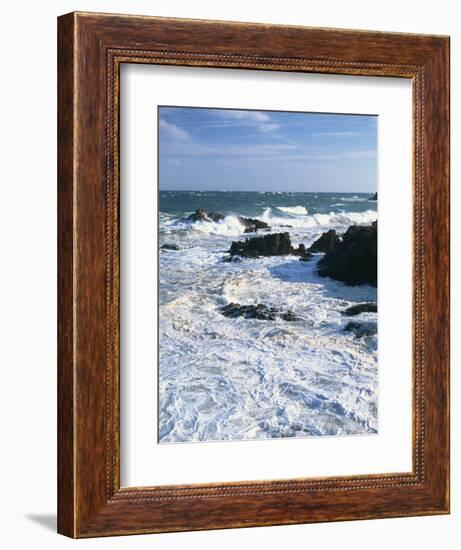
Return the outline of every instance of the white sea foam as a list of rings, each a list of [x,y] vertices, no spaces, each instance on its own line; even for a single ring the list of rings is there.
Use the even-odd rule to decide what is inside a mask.
[[[196,231],[207,234],[233,237],[241,235],[244,231],[244,227],[240,222],[237,216],[227,216],[222,220],[217,222],[201,221],[194,222],[191,227]]]
[[[377,433],[378,424],[377,411],[377,336],[373,335],[360,338],[343,330],[349,321],[376,323],[377,313],[364,313],[351,319],[341,313],[349,306],[364,302],[376,302],[376,288],[365,286],[351,287],[317,275],[316,268],[320,255],[304,263],[294,256],[245,259],[240,262],[223,262],[232,241],[243,237],[244,229],[236,216],[227,216],[220,222],[190,222],[167,215],[160,215],[160,241],[178,244],[181,250],[160,253],[160,327],[159,426],[161,443],[177,442]],[[284,216],[275,205],[251,216],[267,222],[273,231],[289,231],[295,247],[301,242],[308,246],[325,230],[334,228],[343,233],[351,224],[368,224],[377,219],[377,211],[352,212],[348,211]],[[281,320],[269,321],[224,317],[220,312],[221,307],[231,302],[243,304],[261,304],[295,312],[300,321],[290,322]]]
[[[364,202],[369,200],[368,198],[360,197],[356,195],[355,195],[351,197],[341,197],[341,200],[347,202]]]
[[[278,210],[291,214],[296,215],[307,215],[308,213],[307,209],[303,206],[298,205],[300,206],[284,207],[277,207]]]
[[[362,212],[330,212],[326,214],[322,214],[318,213],[311,215],[289,219],[273,216],[271,207],[264,210],[261,219],[273,227],[286,225],[290,225],[295,228],[302,228],[307,229],[321,227],[333,227],[344,226],[354,224],[369,224],[377,220],[377,212],[374,210],[369,210]]]
[[[170,442],[241,439],[375,433],[377,429],[376,400],[377,379],[376,337],[358,338],[342,330],[349,319],[340,313],[351,304],[376,299],[376,289],[367,286],[349,287],[317,276],[315,272],[316,260],[304,263],[288,256],[247,260],[244,267],[232,264],[210,263],[200,268],[197,262],[190,266],[192,280],[187,293],[178,288],[176,297],[160,308],[160,361],[162,372],[160,379],[160,438],[162,443]],[[219,314],[219,308],[230,301],[241,303],[262,303],[294,311],[303,320],[295,322],[229,319]],[[187,251],[169,275],[176,273],[179,265],[186,266],[194,251]],[[178,273],[175,279],[183,281],[183,273]]]
[[[310,215],[298,215],[288,218],[278,216],[274,214],[272,208],[265,208],[261,215],[255,217],[267,223],[273,229],[283,229],[289,226],[298,230],[305,230],[321,228],[328,228],[332,227],[337,228],[346,228],[350,225],[364,225],[369,224],[377,220],[377,211],[369,209],[363,212],[350,212],[346,211],[323,213],[325,214],[318,213]],[[222,220],[217,222],[203,221],[190,222],[183,219],[171,219],[161,216],[161,222],[166,231],[180,229],[187,230],[191,229],[198,234],[212,235],[226,237],[236,237],[244,234],[245,228],[239,221],[238,216],[228,215]],[[276,207],[280,209],[284,207]]]

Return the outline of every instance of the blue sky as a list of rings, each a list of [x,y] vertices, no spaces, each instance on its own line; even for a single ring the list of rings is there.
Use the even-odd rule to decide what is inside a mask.
[[[164,190],[286,191],[312,191],[375,192],[377,187],[377,117],[370,115],[348,115],[176,107],[159,107],[159,186]]]

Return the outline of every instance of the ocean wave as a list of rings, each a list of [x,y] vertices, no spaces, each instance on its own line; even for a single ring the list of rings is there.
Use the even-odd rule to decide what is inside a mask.
[[[374,210],[368,210],[363,212],[331,212],[323,214],[318,213],[288,220],[290,225],[294,228],[301,229],[307,229],[319,227],[335,227],[356,224],[361,225],[369,224],[377,220],[377,212]],[[266,208],[261,219],[272,227],[287,225],[287,219],[272,215],[272,208]]]
[[[343,201],[348,202],[364,202],[369,200],[368,197],[360,197],[356,195],[355,195],[351,197],[343,197],[339,198]]]
[[[308,213],[307,209],[303,206],[298,205],[300,206],[283,207],[281,206],[277,207],[278,210],[291,214],[298,215],[307,215]]]
[[[291,218],[281,217],[274,214],[272,208],[269,207],[263,210],[263,214],[255,217],[267,223],[274,230],[280,229],[284,230],[288,226],[295,229],[304,230],[320,228],[347,227],[350,225],[367,225],[377,220],[377,211],[373,210],[367,210],[363,212],[351,212],[345,211],[335,212],[331,211],[323,214],[319,213],[308,215],[298,215]],[[161,220],[163,226],[170,230],[174,227],[175,230],[193,230],[199,234],[210,235],[214,235],[224,237],[237,237],[245,234],[245,228],[240,222],[238,216],[232,215],[228,215],[222,220],[217,222],[207,221],[201,221],[191,222],[183,219],[179,220]]]
[[[245,229],[239,221],[239,214],[266,221],[271,227],[271,232],[289,231],[294,247],[301,243],[307,246],[323,232],[332,228],[342,233],[352,224],[368,224],[377,219],[376,203],[345,203],[334,208],[327,202],[343,202],[338,194],[316,203],[302,197],[288,198],[259,195],[255,201],[203,202],[202,206],[228,215],[220,222],[192,221],[185,219],[196,204],[183,197],[171,214],[160,212],[160,243],[178,244],[180,251],[160,254],[159,339],[159,440],[162,444],[197,441],[215,441],[364,434],[377,433],[378,362],[376,334],[360,337],[344,329],[351,320],[342,312],[353,305],[377,301],[377,288],[366,285],[352,287],[317,274],[318,254],[306,263],[293,256],[248,258],[240,262],[222,262],[232,241],[255,235],[244,235]],[[224,317],[220,308],[232,302],[244,305],[259,304],[292,311],[303,320],[295,323]],[[288,204],[309,205],[309,214],[289,215],[282,210]],[[363,313],[356,322],[377,322],[377,313]],[[326,204],[328,210],[321,214],[315,212]],[[349,212],[362,209],[366,212]]]
[[[191,228],[196,231],[207,234],[212,235],[227,236],[232,237],[241,235],[244,231],[244,227],[240,222],[237,216],[229,215],[219,222],[201,221],[196,221],[191,224]]]

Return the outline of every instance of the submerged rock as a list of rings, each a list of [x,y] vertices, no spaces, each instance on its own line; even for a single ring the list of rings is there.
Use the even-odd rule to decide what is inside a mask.
[[[377,286],[377,223],[373,222],[372,226],[350,226],[344,235],[341,242],[321,259],[318,264],[318,274],[321,276],[327,276],[345,283],[351,285],[369,284],[373,286]]]
[[[376,201],[378,200],[378,194],[377,192],[367,200]]]
[[[314,255],[307,251],[304,255],[299,258],[299,261],[306,262],[310,260],[313,256]]]
[[[222,258],[222,261],[226,263],[237,263],[242,262],[242,258],[240,256],[236,255],[234,256],[230,255],[228,256],[224,256],[226,257]]]
[[[180,247],[176,244],[170,244],[168,243],[161,246],[162,251],[163,250],[170,250],[179,251],[180,249]]]
[[[377,304],[375,303],[361,303],[363,304],[358,304],[354,306],[352,306],[343,311],[343,314],[349,316],[354,316],[358,315],[362,313],[375,312],[377,312]]]
[[[322,252],[326,253],[332,250],[340,243],[340,239],[335,230],[329,230],[321,235],[309,248],[309,252],[316,253]]]
[[[255,237],[241,241],[236,241],[232,242],[230,250],[231,256],[236,255],[247,257],[272,256],[294,254],[307,258],[308,254],[303,244],[301,244],[296,249],[292,246],[289,232],[283,233],[276,233],[265,235],[261,237]]]
[[[372,322],[359,322],[351,321],[345,326],[344,331],[347,332],[351,332],[358,338],[365,336],[371,336],[377,333],[377,324]]]
[[[301,319],[298,316],[289,310],[283,311],[277,308],[267,306],[263,304],[251,305],[241,305],[237,303],[231,303],[220,309],[222,315],[232,318],[242,317],[246,319],[271,320],[275,320],[279,318],[286,321],[297,321]]]

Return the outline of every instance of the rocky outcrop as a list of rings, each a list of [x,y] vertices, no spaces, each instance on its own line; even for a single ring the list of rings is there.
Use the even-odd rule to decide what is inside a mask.
[[[214,222],[218,222],[224,220],[225,216],[223,214],[215,212],[209,212],[199,207],[194,213],[189,216],[186,220],[193,223],[199,221]],[[256,219],[239,216],[238,219],[244,228],[244,233],[256,232],[259,230],[266,230],[271,228],[266,222]]]
[[[239,216],[239,222],[243,225],[245,229],[245,233],[257,232],[259,230],[269,230],[270,226],[266,222],[256,219]]]
[[[340,243],[340,239],[335,230],[329,230],[321,235],[310,247],[308,250],[313,253],[319,253],[321,252],[326,253],[332,250]]]
[[[308,255],[303,243],[296,249],[292,246],[289,232],[284,233],[276,233],[265,235],[261,237],[255,237],[247,239],[244,241],[236,241],[232,242],[230,250],[231,256],[238,255],[245,257],[274,256],[294,254],[304,257]]]
[[[301,319],[298,316],[289,310],[285,311],[273,307],[269,307],[263,304],[251,305],[241,305],[237,303],[231,303],[220,309],[222,315],[231,318],[243,317],[244,319],[275,320],[278,318],[287,321],[297,321]]]
[[[217,222],[223,220],[225,216],[219,213],[209,212],[201,208],[199,208],[192,214],[187,218],[187,221],[194,222],[200,221]]]
[[[352,306],[343,311],[343,314],[347,316],[354,316],[358,315],[362,313],[377,312],[377,304],[375,303],[361,303],[363,304],[358,304],[354,306]]]
[[[299,255],[300,257],[300,261],[307,261],[313,257],[312,253],[307,250],[306,249],[304,244],[300,243],[297,249],[294,249],[293,255]]]
[[[168,243],[161,246],[162,251],[163,250],[167,250],[178,251],[180,250],[180,247],[176,244],[170,244]]]
[[[344,235],[340,243],[327,253],[318,263],[318,274],[321,276],[327,276],[345,283],[351,285],[369,284],[373,286],[377,286],[377,223],[373,222],[372,226],[350,226]]]
[[[378,200],[378,193],[376,193],[367,200],[376,201]]]

